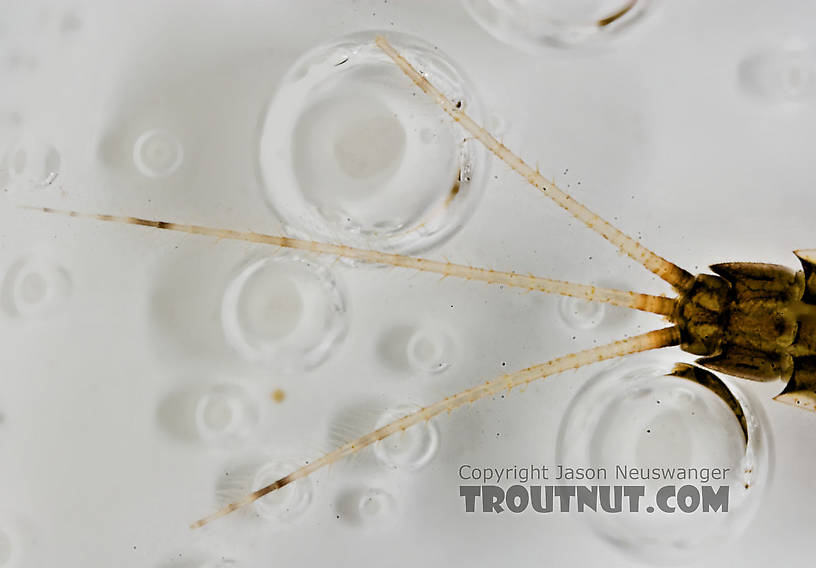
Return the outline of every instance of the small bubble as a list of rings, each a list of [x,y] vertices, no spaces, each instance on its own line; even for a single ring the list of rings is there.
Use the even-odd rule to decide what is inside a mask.
[[[265,496],[254,502],[254,508],[259,515],[267,520],[276,521],[291,521],[303,514],[311,503],[313,491],[311,479],[307,478],[299,479]],[[269,485],[298,469],[300,465],[296,460],[288,459],[283,459],[267,463],[258,470],[254,478],[252,486],[253,491]]]
[[[571,327],[577,329],[590,329],[598,326],[603,319],[605,312],[605,307],[603,303],[597,302],[592,302],[578,298],[568,297],[564,296],[561,300],[559,306],[559,312],[564,322]]]
[[[61,156],[55,147],[50,144],[29,139],[25,139],[12,146],[6,158],[7,165],[11,181],[21,187],[44,187],[52,184],[59,174],[61,166]]]
[[[52,314],[63,304],[70,292],[71,284],[67,272],[60,266],[44,258],[31,258],[20,260],[13,264],[4,279],[2,289],[3,303],[10,314],[30,318],[37,318]]]
[[[375,453],[380,462],[394,469],[416,470],[428,463],[433,457],[438,449],[439,437],[436,427],[431,422],[423,421],[400,432],[397,432],[375,444]],[[380,428],[420,409],[414,405],[401,405],[388,410],[382,414],[375,427]]]
[[[426,327],[418,329],[409,337],[406,347],[406,354],[410,367],[416,371],[423,373],[430,374],[442,372],[451,366],[454,344],[449,334],[437,327]]]
[[[169,131],[160,129],[152,129],[141,134],[134,143],[133,154],[133,161],[138,171],[149,178],[167,178],[178,170],[184,160],[184,149],[177,137]]]
[[[201,439],[208,441],[221,441],[232,440],[246,437],[252,430],[257,422],[257,412],[248,393],[242,388],[236,385],[223,384],[214,386],[201,395],[197,402],[195,409],[195,419],[196,429]]]
[[[740,63],[738,69],[738,77],[741,86],[746,92],[770,102],[793,102],[816,99],[816,50],[806,45],[773,47],[751,54]]]
[[[313,368],[324,361],[345,335],[347,327],[344,296],[334,276],[327,267],[304,259],[296,254],[280,254],[276,256],[253,261],[242,267],[228,285],[222,300],[221,322],[227,342],[245,359],[263,364],[274,364],[277,371],[290,372]]]
[[[358,502],[358,513],[361,520],[370,523],[378,523],[391,516],[396,508],[396,501],[392,495],[383,489],[375,488],[371,488],[363,493]]]

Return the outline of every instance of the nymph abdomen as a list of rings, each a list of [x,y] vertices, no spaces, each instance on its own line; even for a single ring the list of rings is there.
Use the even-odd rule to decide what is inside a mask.
[[[816,261],[816,251],[796,251],[805,269],[797,272],[781,265],[758,263],[732,263],[718,264],[711,267],[716,275],[698,275],[690,290],[681,298],[673,319],[681,329],[683,338],[682,348],[688,352],[703,356],[698,363],[711,369],[752,380],[765,381],[780,379],[789,383],[776,400],[816,410]]]

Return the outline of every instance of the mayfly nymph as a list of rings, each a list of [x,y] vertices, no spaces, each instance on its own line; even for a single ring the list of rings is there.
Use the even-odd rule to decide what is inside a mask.
[[[677,294],[674,298],[581,284],[342,245],[294,238],[121,216],[80,213],[49,208],[34,208],[46,212],[262,244],[460,278],[601,302],[662,315],[670,326],[574,353],[498,377],[428,405],[349,442],[191,525],[197,528],[253,502],[270,493],[407,428],[473,402],[558,373],[626,355],[675,345],[698,357],[696,366],[678,365],[672,374],[710,389],[727,403],[748,436],[740,405],[709,369],[748,379],[762,381],[783,380],[788,384],[775,399],[802,408],[816,410],[816,250],[795,251],[803,267],[799,272],[774,264],[735,262],[712,265],[713,274],[693,274],[659,256],[585,207],[516,155],[468,115],[463,105],[449,99],[381,36],[374,41],[408,77],[469,134],[550,199],[637,262],[672,286]]]

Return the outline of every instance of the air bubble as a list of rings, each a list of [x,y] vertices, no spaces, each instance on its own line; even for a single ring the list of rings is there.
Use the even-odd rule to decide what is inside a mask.
[[[19,261],[13,265],[4,278],[3,287],[3,301],[7,311],[14,315],[30,318],[37,318],[49,315],[56,311],[64,302],[70,293],[70,280],[66,271],[60,266],[48,260],[39,258],[32,258]]]
[[[784,46],[763,50],[747,57],[739,64],[738,75],[741,86],[746,92],[772,103],[811,101],[816,100],[816,50],[808,46]]]
[[[504,0],[463,0],[466,9],[482,28],[499,40],[528,51],[535,51],[555,47],[573,47],[598,43],[630,25],[641,17],[648,3],[646,0],[538,0],[534,1]]]
[[[652,364],[641,359],[610,366],[584,385],[572,401],[561,423],[556,452],[558,462],[589,469],[604,468],[612,477],[618,466],[652,469],[711,468],[730,468],[726,478],[707,483],[701,476],[684,478],[679,485],[724,485],[730,487],[728,515],[713,515],[700,511],[679,515],[648,511],[632,512],[623,517],[598,512],[582,516],[604,540],[615,543],[623,551],[651,564],[690,560],[740,534],[755,513],[762,496],[761,489],[768,479],[769,439],[759,420],[757,407],[736,387],[723,381],[721,385],[738,407],[737,411],[719,394],[694,380],[674,375],[676,364],[654,359]],[[669,481],[651,476],[638,481],[652,495]],[[756,464],[758,471],[743,475],[746,463]],[[746,418],[747,438],[740,420],[740,414]],[[705,384],[718,380],[712,373]],[[751,491],[744,491],[744,484],[751,484]]]
[[[50,144],[29,139],[25,139],[11,146],[6,157],[7,168],[11,182],[21,188],[44,187],[51,185],[60,173],[61,163],[61,157],[56,148]]]
[[[396,469],[416,470],[427,464],[435,456],[439,443],[439,437],[437,429],[431,422],[424,421],[398,432],[374,444],[375,454],[380,462],[391,468]],[[401,405],[383,412],[374,429],[378,429],[420,409],[413,405]]]
[[[302,515],[307,509],[312,500],[313,489],[311,480],[307,477],[299,479],[265,496],[254,502],[254,507],[257,513],[266,520],[290,522]],[[252,486],[252,491],[256,490],[271,484],[299,468],[303,465],[292,459],[283,459],[270,462],[261,467],[255,475]]]
[[[575,329],[590,329],[598,326],[602,321],[604,317],[606,309],[605,304],[598,302],[591,302],[580,298],[566,297],[561,298],[559,306],[559,312],[564,322],[569,326]]]
[[[242,355],[249,360],[272,365],[279,371],[291,372],[313,368],[326,359],[345,334],[347,326],[344,297],[335,278],[325,266],[303,259],[297,255],[282,254],[277,256],[254,261],[243,267],[227,286],[222,304],[222,323],[227,341]]]
[[[379,488],[371,488],[362,493],[357,504],[358,516],[363,522],[373,524],[380,523],[388,519],[393,515],[396,508],[396,499],[388,492]]]
[[[194,418],[197,432],[201,439],[207,441],[223,441],[244,438],[252,431],[258,420],[257,411],[248,393],[242,388],[236,385],[228,385],[224,384],[212,387],[200,396],[195,406]]]
[[[270,104],[262,130],[258,155],[267,198],[272,208],[296,236],[392,251],[413,252],[429,248],[452,235],[472,212],[481,193],[487,160],[484,149],[469,137],[463,137],[455,124],[446,119],[443,111],[415,93],[410,81],[374,43],[374,33],[361,33],[314,48],[295,63],[280,82],[278,91]],[[389,33],[389,37],[408,58],[416,61],[424,54],[423,69],[431,71],[438,87],[448,96],[464,102],[477,121],[480,107],[455,67],[434,48],[411,36]],[[459,180],[461,171],[472,172],[466,180]]]
[[[133,152],[133,160],[137,170],[145,176],[151,178],[162,178],[169,177],[178,170],[184,160],[184,150],[182,144],[174,134],[166,130],[160,129],[151,129],[141,134],[134,143]]]
[[[406,347],[406,357],[410,367],[415,371],[426,374],[430,374],[442,372],[451,366],[454,347],[453,341],[448,333],[436,327],[422,327],[414,331],[409,338]]]

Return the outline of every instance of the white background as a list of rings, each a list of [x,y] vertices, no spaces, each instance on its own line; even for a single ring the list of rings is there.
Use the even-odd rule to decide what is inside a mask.
[[[389,472],[364,459],[319,474],[313,504],[294,526],[274,530],[257,519],[227,519],[195,533],[187,524],[214,509],[214,484],[236,461],[279,451],[315,456],[337,444],[330,430],[360,409],[406,401],[426,403],[503,372],[664,324],[657,317],[635,314],[584,332],[569,328],[558,318],[558,299],[391,269],[335,268],[349,293],[350,333],[330,362],[309,374],[289,377],[242,363],[225,346],[217,323],[220,295],[231,270],[258,251],[257,246],[23,212],[14,205],[28,203],[271,232],[278,229],[252,177],[254,129],[277,79],[298,54],[318,43],[360,29],[392,29],[419,35],[448,53],[472,79],[486,108],[507,122],[503,140],[593,209],[659,253],[696,273],[711,263],[734,260],[777,262],[798,268],[791,250],[816,246],[812,225],[816,204],[811,152],[816,138],[816,102],[779,107],[741,90],[737,67],[754,53],[812,33],[816,4],[804,1],[663,1],[613,49],[582,55],[554,50],[531,56],[496,41],[474,23],[458,2],[281,1],[3,2],[0,8],[0,110],[19,116],[19,126],[2,122],[0,144],[19,136],[59,148],[61,173],[49,188],[0,193],[0,275],[17,260],[36,254],[55,259],[70,274],[72,293],[60,312],[36,321],[0,315],[0,518],[14,530],[23,566],[171,566],[227,557],[245,566],[392,565],[629,565],[630,561],[602,543],[579,519],[563,515],[464,515],[456,469],[461,464],[552,463],[557,429],[564,407],[593,369],[567,374],[437,419],[441,448],[431,464],[416,473]],[[664,294],[666,287],[585,229],[500,164],[493,163],[484,199],[466,228],[431,257]],[[756,519],[739,539],[701,560],[699,566],[788,564],[813,557],[815,416],[769,401],[782,385],[749,385],[763,400],[775,441],[775,473]],[[172,439],[156,417],[163,400],[186,385],[234,379],[256,396],[263,416],[256,436],[240,447],[218,448]],[[460,348],[453,369],[434,378],[394,374],[376,357],[377,342],[392,325],[420,320],[448,324]],[[123,131],[156,124],[175,130],[186,147],[183,171],[167,181],[149,181],[119,167],[108,151]],[[375,485],[389,489],[400,505],[389,527],[358,527],[337,518],[337,500],[344,491]],[[274,404],[268,394],[277,387],[288,392],[283,404]]]

